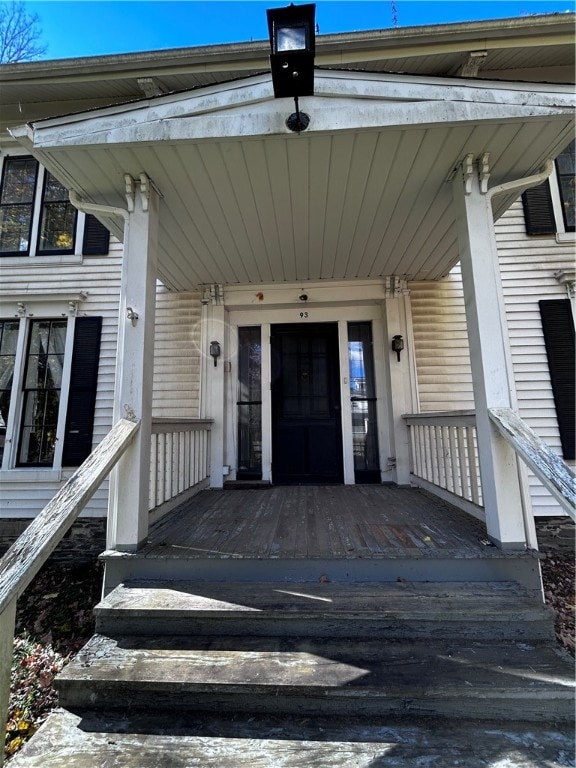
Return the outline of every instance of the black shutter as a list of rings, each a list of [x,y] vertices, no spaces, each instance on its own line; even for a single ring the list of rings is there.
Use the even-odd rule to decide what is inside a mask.
[[[83,317],[76,319],[69,394],[62,462],[63,466],[78,466],[91,454],[92,444],[95,406],[100,349],[102,317]]]
[[[523,193],[522,198],[525,220],[527,235],[534,235],[555,234],[557,230],[551,196],[549,181],[547,179],[544,183],[530,189]]]
[[[575,332],[570,299],[558,299],[556,300],[543,300],[539,302],[544,337],[562,447],[564,459],[575,460],[575,406],[576,396],[575,373]]]
[[[85,255],[106,255],[109,251],[109,244],[110,234],[107,228],[94,216],[90,214],[86,214],[84,232],[82,252]]]

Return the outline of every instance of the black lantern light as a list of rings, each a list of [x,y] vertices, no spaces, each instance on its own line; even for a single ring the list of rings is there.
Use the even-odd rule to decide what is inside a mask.
[[[267,10],[267,15],[271,52],[270,57],[274,94],[276,98],[293,97],[295,101],[296,113],[290,115],[286,122],[287,127],[293,131],[300,132],[307,128],[310,120],[309,115],[299,110],[299,97],[313,95],[314,91],[315,23],[315,4],[297,5],[292,4],[287,7]]]

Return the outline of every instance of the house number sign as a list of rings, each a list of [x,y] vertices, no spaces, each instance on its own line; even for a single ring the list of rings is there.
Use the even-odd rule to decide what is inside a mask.
[[[302,311],[299,313],[300,319],[308,319],[309,317],[309,312],[305,311]]]

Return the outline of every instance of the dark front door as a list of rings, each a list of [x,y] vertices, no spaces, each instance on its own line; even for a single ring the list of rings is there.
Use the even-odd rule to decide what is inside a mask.
[[[338,483],[343,481],[338,342],[338,327],[336,323],[273,325],[271,331],[272,363],[272,468],[273,482],[277,484],[318,483]]]

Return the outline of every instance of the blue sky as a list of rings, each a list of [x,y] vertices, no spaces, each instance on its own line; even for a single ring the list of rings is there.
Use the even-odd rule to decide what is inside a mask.
[[[49,59],[119,53],[263,39],[267,37],[265,8],[288,5],[288,0],[281,2],[257,0],[211,0],[204,2],[192,0],[25,0],[28,11],[38,14],[43,32],[42,40],[49,47],[43,58]],[[479,2],[460,0],[395,0],[397,25],[403,27],[416,25],[523,16],[541,13],[559,13],[575,10],[575,0],[486,0]],[[391,0],[316,0],[316,18],[321,34],[393,27],[393,4]]]

